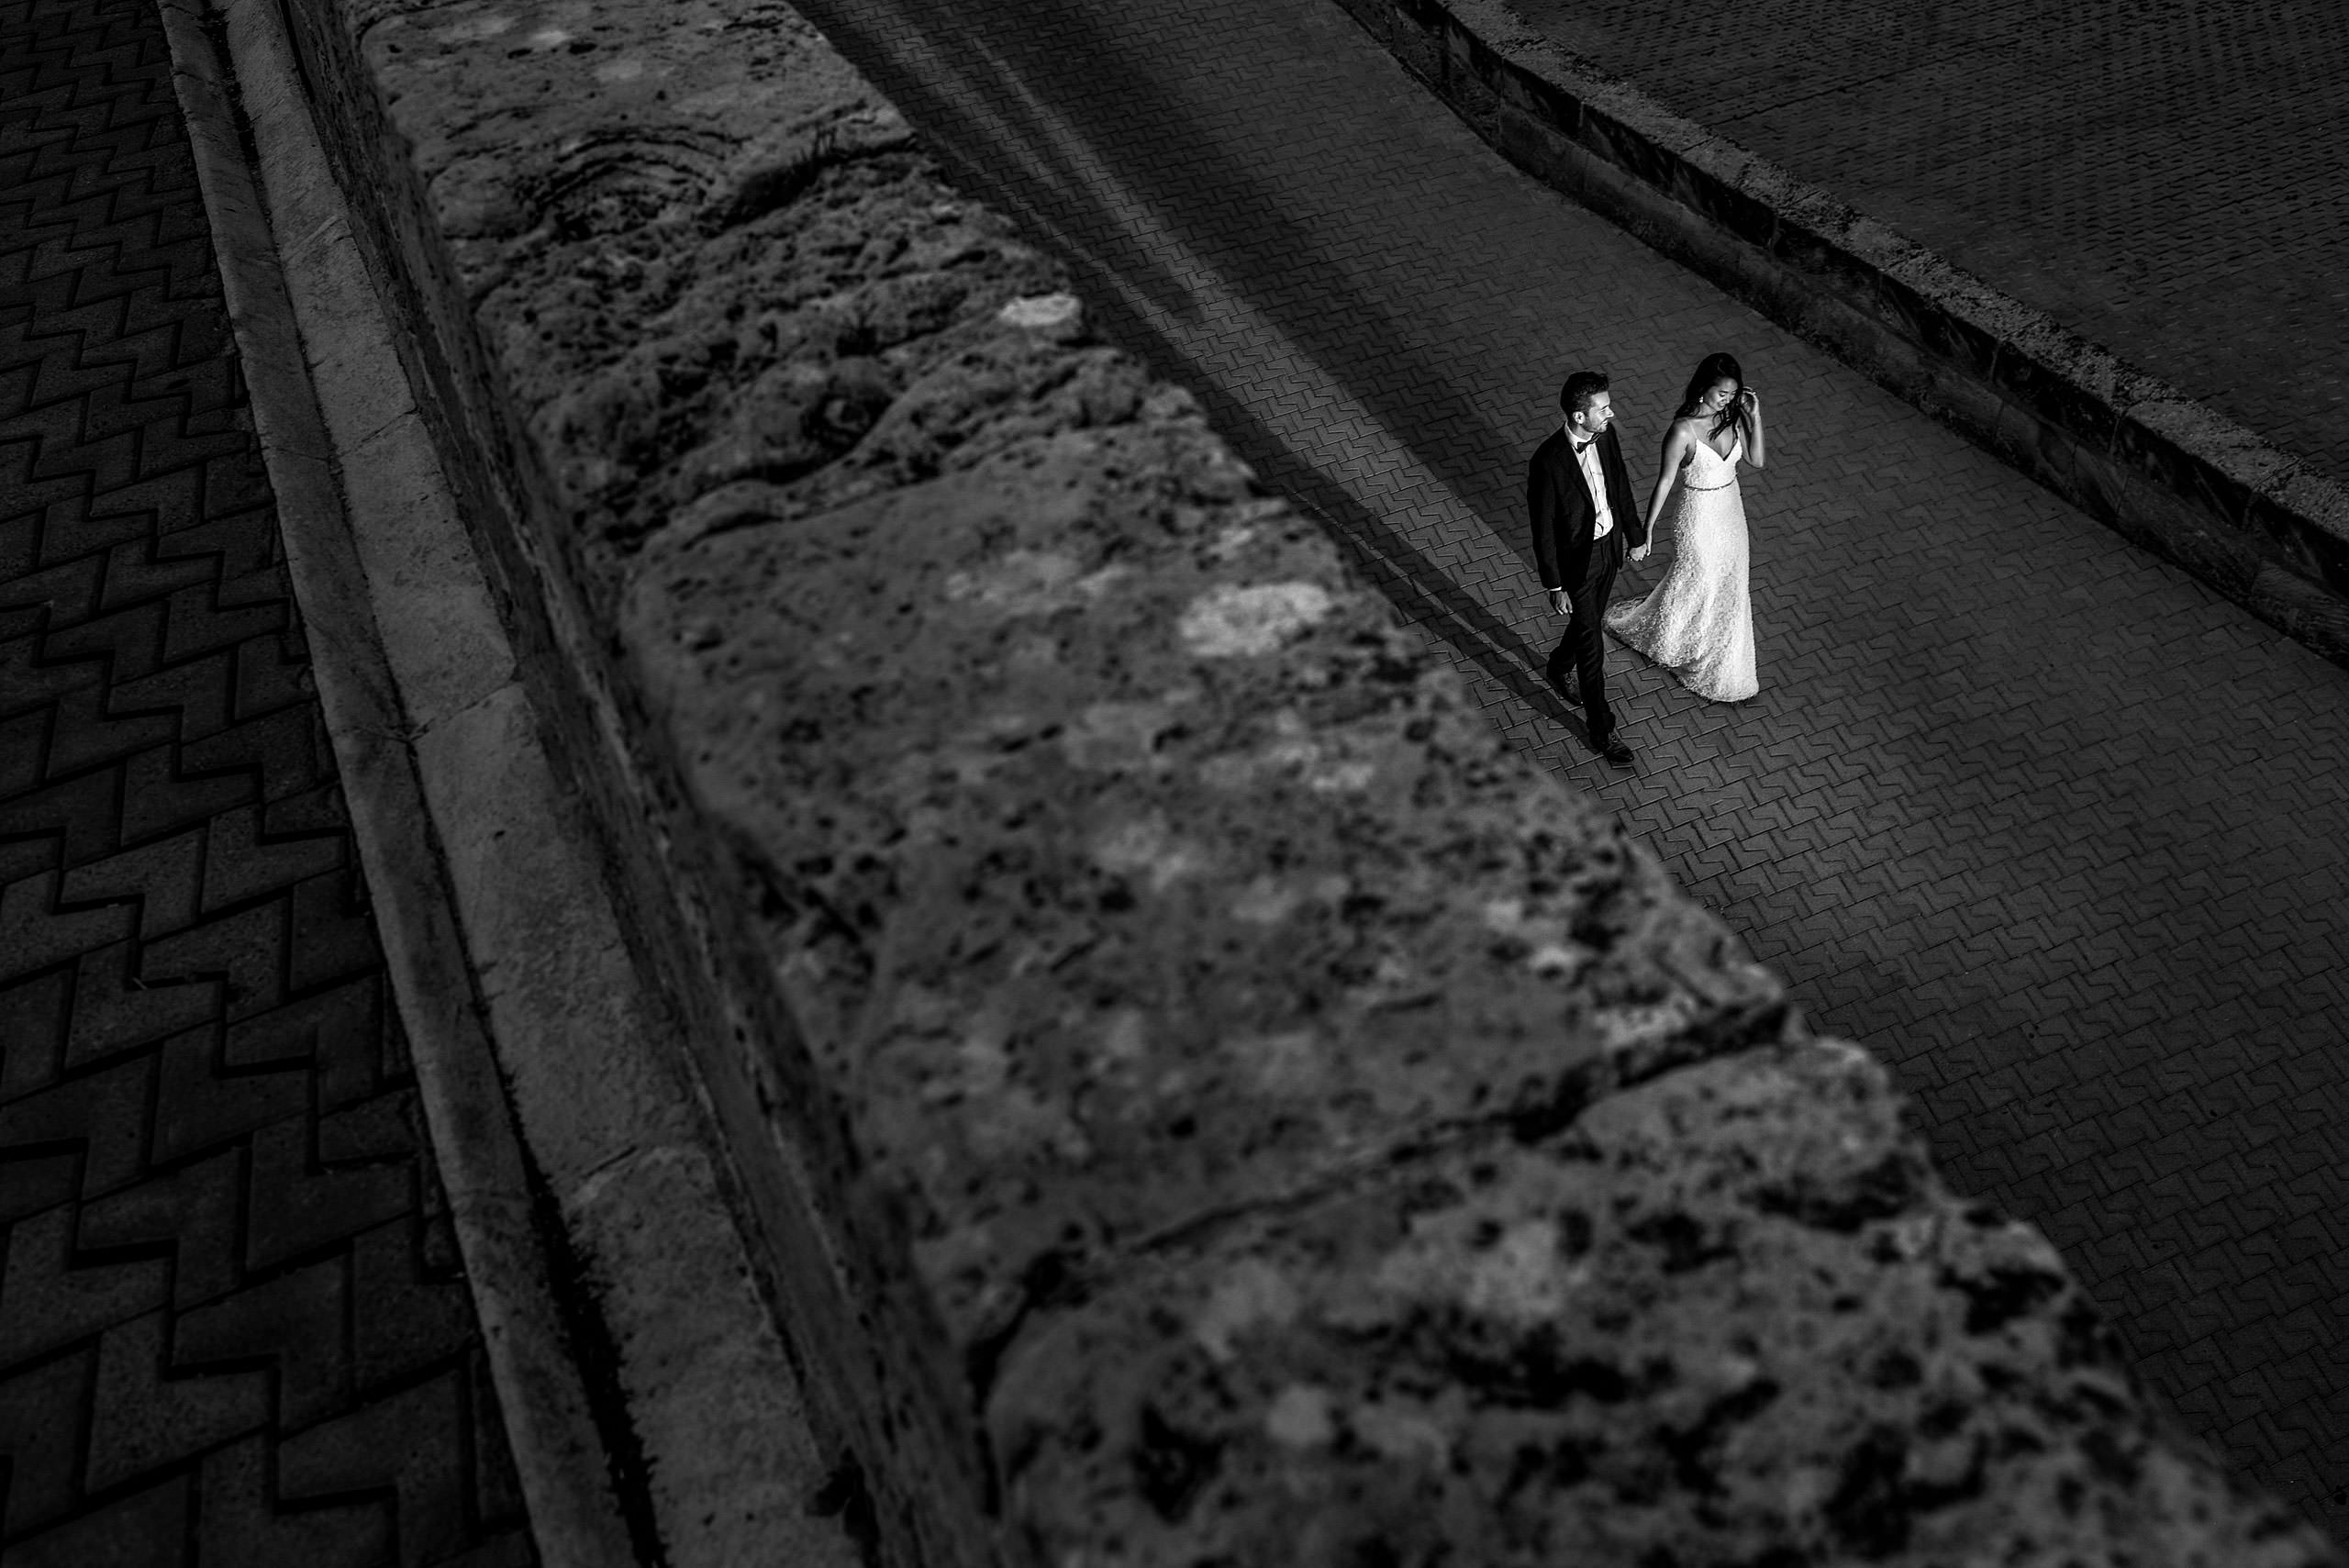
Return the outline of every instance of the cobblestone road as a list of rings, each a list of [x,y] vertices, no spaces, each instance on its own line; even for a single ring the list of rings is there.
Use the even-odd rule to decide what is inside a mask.
[[[1871,0],[1510,0],[1532,24],[1598,67],[1856,205],[1991,283],[2241,421],[2337,479],[2349,479],[2340,431],[2349,408],[2349,32],[2338,6],[2300,0],[2140,0],[2125,7],[2047,6],[2036,0],[1971,0],[1908,8],[1896,27]]]
[[[440,1195],[316,701],[156,14],[145,0],[0,0],[0,1560],[10,1568],[338,1568],[535,1562],[470,1301]]]
[[[957,176],[1071,259],[1106,328],[1195,388],[1262,471],[1331,518],[1409,614],[1452,645],[1504,730],[1620,807],[1687,887],[1742,929],[1824,1024],[1870,1041],[1912,1091],[1952,1180],[2043,1226],[2118,1321],[2148,1380],[2246,1470],[2349,1537],[2349,1341],[2338,1329],[2349,1286],[2349,1062],[2336,1020],[2349,1013],[2349,677],[1510,167],[1432,102],[1337,10],[1316,0],[1206,0],[1136,8],[1061,0],[804,0],[803,6],[946,152]],[[1521,470],[1571,367],[1609,368],[1637,483],[1646,484],[1664,421],[1695,361],[1717,347],[1740,354],[1769,405],[1773,467],[1749,478],[1763,695],[1742,706],[1702,705],[1620,648],[1610,655],[1637,774],[1595,763],[1535,684],[1553,630],[1522,556]]]

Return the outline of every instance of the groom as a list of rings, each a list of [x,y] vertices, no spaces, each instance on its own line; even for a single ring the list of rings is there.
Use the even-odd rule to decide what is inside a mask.
[[[1554,612],[1567,620],[1564,637],[1547,660],[1547,678],[1563,697],[1575,702],[1566,672],[1575,673],[1592,745],[1610,764],[1631,766],[1631,751],[1618,737],[1605,694],[1603,619],[1615,578],[1627,550],[1645,554],[1646,527],[1634,499],[1616,433],[1607,375],[1580,370],[1568,377],[1559,395],[1564,425],[1537,449],[1529,467],[1528,497],[1537,569]]]

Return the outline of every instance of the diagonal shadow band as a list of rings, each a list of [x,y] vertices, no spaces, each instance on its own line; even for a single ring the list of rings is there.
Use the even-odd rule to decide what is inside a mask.
[[[1219,387],[1181,375],[1199,395],[1216,428],[1278,489],[1319,521],[1354,566],[1395,606],[1400,616],[1469,660],[1511,696],[1571,731],[1586,747],[1590,744],[1586,728],[1549,684],[1542,672],[1547,659],[1458,584],[1389,522],[1349,494],[1343,485],[1289,450],[1277,436]],[[1111,336],[1131,345],[1146,328],[1134,322],[1116,324]]]
[[[1141,358],[1154,373],[1183,385],[1198,398],[1215,429],[1275,488],[1320,523],[1352,564],[1385,595],[1406,622],[1419,627],[1471,662],[1503,690],[1589,745],[1588,728],[1550,685],[1543,672],[1547,658],[1457,583],[1390,522],[1350,494],[1342,484],[1294,450],[1283,438],[1126,306],[1113,288],[1089,289],[1086,306],[1105,338]]]
[[[1087,307],[1106,338],[1141,357],[1156,374],[1184,385],[1199,398],[1214,428],[1274,486],[1319,522],[1350,562],[1393,604],[1399,615],[1472,662],[1504,692],[1564,728],[1586,747],[1591,747],[1587,727],[1550,685],[1543,672],[1547,658],[1457,583],[1389,521],[1350,494],[1343,484],[1297,452],[1269,426],[1127,307],[1115,289],[1097,286],[1087,290]],[[1082,258],[1071,261],[1079,271],[1090,270]]]
[[[1375,419],[1401,450],[1472,506],[1507,506],[1522,460],[1426,340],[1426,324],[1336,258],[1331,237],[1230,145],[1217,117],[1163,73],[1141,70],[1084,0],[800,0],[797,6],[908,118],[957,185],[1016,219],[1071,270],[1106,334],[1208,402],[1219,428],[1262,473],[1334,524],[1336,535],[1371,541],[1404,578],[1451,613],[1429,625],[1481,662],[1512,652],[1533,670],[1533,692],[1549,689],[1521,641],[1468,599],[1440,595],[1449,576],[1336,484],[1315,485],[1312,461],[1230,397],[1206,397],[1219,374],[1163,333],[1163,323],[1205,326],[1198,279],[1174,272],[1144,233],[1175,235],[1201,264],[1244,285],[1245,302]],[[1417,91],[1397,67],[1384,65],[1397,89]],[[1504,683],[1523,693],[1521,671]]]
[[[1099,161],[1119,186],[1198,245],[1210,263],[1249,276],[1268,253],[1295,260],[1319,256],[1319,239],[1241,163],[1203,152],[1205,138],[1173,169],[1109,123],[1096,123],[1106,73],[1122,119],[1181,127],[1195,114],[1159,81],[1121,67],[1122,53],[1094,35],[1100,20],[1068,0],[1046,0],[1053,26],[986,27],[939,0],[800,0],[801,8],[915,123],[955,183],[1052,240],[1103,336],[1199,397],[1216,428],[1275,488],[1309,512],[1398,613],[1468,661],[1503,693],[1588,746],[1586,725],[1546,680],[1546,658],[1390,522],[1267,423],[1128,300],[1131,289],[1172,322],[1198,324],[1193,282],[1171,274],[1145,245],[1086,242],[1123,232],[1130,217],[1108,207],[1062,127],[1050,124],[1037,91],[1058,81],[1072,58],[1086,61],[1087,91],[1053,107],[1076,114],[1085,158]],[[1321,265],[1308,291],[1285,282],[1251,294],[1251,301],[1390,430],[1428,432],[1406,442],[1412,455],[1472,506],[1508,496],[1520,454],[1498,450],[1485,421],[1432,363],[1419,364],[1407,397],[1389,371],[1397,353],[1418,362],[1417,332],[1377,301],[1340,282],[1341,271]],[[1217,192],[1215,220],[1202,228],[1193,208],[1200,183]]]

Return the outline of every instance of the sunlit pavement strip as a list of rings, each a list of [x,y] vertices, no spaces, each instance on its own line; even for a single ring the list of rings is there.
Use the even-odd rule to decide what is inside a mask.
[[[1090,8],[1062,0],[818,0],[803,6],[928,135],[961,181],[1069,260],[1104,328],[1193,388],[1264,476],[1314,504],[1414,617],[1453,649],[1500,727],[1620,808],[1681,880],[1787,977],[1817,1022],[1868,1041],[1911,1089],[1952,1181],[2045,1227],[2115,1318],[2147,1378],[2248,1471],[2348,1534],[2330,1495],[2349,1480],[2349,1356],[2336,1329],[2349,1279],[2341,1017],[2348,1016],[2349,677],[1502,161],[1332,8],[1300,0]],[[1620,648],[1609,665],[1637,773],[1610,770],[1535,705],[1540,661],[1556,632],[1521,555],[1521,474],[1569,369],[1608,368],[1638,484],[1689,368],[1714,348],[1738,353],[1767,402],[1774,468],[1746,474],[1763,694],[1736,707],[1704,705]]]

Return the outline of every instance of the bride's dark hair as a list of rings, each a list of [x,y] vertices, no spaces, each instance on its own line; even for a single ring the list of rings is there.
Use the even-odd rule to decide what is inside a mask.
[[[1698,413],[1702,399],[1714,384],[1725,379],[1734,383],[1740,394],[1744,386],[1742,369],[1737,360],[1727,352],[1716,352],[1707,356],[1698,365],[1689,383],[1675,418],[1690,417]],[[1743,411],[1739,395],[1733,395],[1717,414],[1709,436],[1717,436],[1743,418]]]

